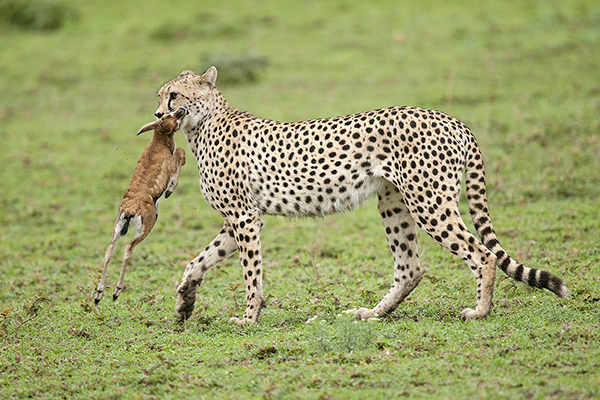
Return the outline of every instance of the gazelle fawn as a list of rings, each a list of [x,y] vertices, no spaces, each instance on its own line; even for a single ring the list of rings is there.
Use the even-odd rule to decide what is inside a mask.
[[[127,233],[130,226],[135,230],[135,235],[132,241],[126,246],[120,276],[113,295],[113,301],[118,298],[123,288],[125,271],[129,260],[135,247],[146,238],[155,224],[158,215],[157,210],[158,203],[163,194],[166,199],[171,195],[177,186],[180,171],[185,162],[185,151],[175,145],[174,134],[180,128],[182,120],[188,113],[187,107],[181,107],[175,111],[165,115],[153,122],[145,125],[139,130],[138,135],[149,130],[154,130],[152,140],[143,152],[138,161],[133,176],[120,204],[117,218],[113,230],[113,237],[106,251],[104,265],[100,281],[95,294],[95,304],[99,303],[103,296],[106,282],[107,267],[114,253],[116,242]]]

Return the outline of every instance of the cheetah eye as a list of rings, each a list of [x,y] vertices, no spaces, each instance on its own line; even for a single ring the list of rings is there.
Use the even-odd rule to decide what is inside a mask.
[[[170,94],[170,100],[174,100],[178,97],[178,93],[172,92]]]

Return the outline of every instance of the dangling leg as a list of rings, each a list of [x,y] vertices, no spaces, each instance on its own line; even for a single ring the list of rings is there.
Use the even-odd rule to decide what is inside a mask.
[[[125,250],[123,262],[120,275],[113,294],[113,301],[116,301],[120,295],[124,286],[124,278],[127,265],[134,249],[144,238],[135,238],[126,246]]]
[[[105,255],[105,260],[100,281],[96,289],[95,300],[96,305],[101,301],[105,288],[105,284],[107,272],[107,268],[110,261],[114,253],[116,242],[122,237],[121,232],[126,221],[124,220],[122,214],[116,221],[113,230],[113,237],[106,250]]]
[[[199,255],[187,265],[180,284],[177,289],[176,306],[176,310],[180,318],[186,319],[190,317],[193,311],[196,298],[196,290],[198,285],[200,285],[207,271],[212,268],[238,250],[233,230],[227,221],[225,221],[223,229]]]
[[[174,155],[176,161],[177,169],[175,174],[171,178],[168,186],[165,192],[165,198],[169,198],[176,188],[177,187],[181,168],[186,163],[185,152],[182,148],[177,148]]]
[[[135,247],[146,238],[152,229],[157,219],[156,209],[155,208],[144,214],[143,220],[141,216],[137,215],[130,220],[130,224],[135,230],[135,238],[127,245],[125,249],[121,273],[113,294],[113,301],[117,300],[121,293],[124,286],[124,278],[126,269],[130,258]]]
[[[242,212],[240,218],[231,224],[235,234],[235,239],[237,242],[244,279],[247,306],[242,318],[233,317],[229,320],[239,324],[250,323],[257,323],[261,310],[264,305],[264,300],[262,284],[262,261],[260,237],[260,233],[264,225],[261,215],[258,211]]]
[[[357,318],[366,319],[376,316],[382,316],[393,312],[397,307],[411,292],[421,280],[422,272],[419,266],[417,236],[416,224],[405,205],[400,191],[390,183],[378,196],[378,209],[382,217],[389,245],[394,257],[394,281],[391,288],[376,307],[372,309],[361,308],[357,312]]]

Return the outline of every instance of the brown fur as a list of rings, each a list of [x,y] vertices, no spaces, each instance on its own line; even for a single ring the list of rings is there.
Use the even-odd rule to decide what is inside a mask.
[[[133,219],[135,225],[139,219],[141,226],[136,226],[136,233],[134,239],[126,246],[121,274],[113,295],[113,300],[117,299],[122,291],[126,266],[136,245],[143,241],[153,228],[157,218],[157,209],[158,201],[164,193],[167,199],[177,187],[180,170],[185,163],[185,151],[181,148],[176,148],[174,134],[179,128],[182,120],[188,110],[182,107],[176,111],[142,127],[137,135],[149,130],[154,130],[152,140],[143,152],[139,159],[129,186],[122,199],[113,230],[113,237],[106,251],[102,276],[95,295],[95,303],[99,303],[104,293],[107,268],[114,252],[115,243],[126,233]]]

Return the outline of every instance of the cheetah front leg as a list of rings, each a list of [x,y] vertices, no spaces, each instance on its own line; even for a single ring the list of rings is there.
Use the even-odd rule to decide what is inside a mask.
[[[258,211],[250,211],[248,212],[242,212],[240,218],[230,224],[234,230],[238,248],[240,255],[240,261],[243,273],[247,306],[242,318],[232,317],[230,321],[241,324],[258,322],[261,310],[264,305],[264,300],[262,284],[262,259],[260,237],[260,233],[264,225],[261,215]]]
[[[193,311],[196,298],[196,290],[198,285],[200,285],[207,271],[222,261],[227,258],[237,250],[237,244],[235,239],[233,230],[227,221],[225,221],[223,229],[199,255],[187,265],[181,282],[177,289],[176,307],[176,311],[180,318],[186,319],[190,317]]]
[[[373,317],[386,315],[394,311],[398,306],[412,291],[420,282],[422,275],[419,263],[417,237],[417,226],[404,203],[400,191],[394,186],[390,184],[378,195],[378,209],[382,217],[389,245],[394,257],[394,280],[393,285],[377,306],[372,309],[360,308],[355,315],[364,320]]]

